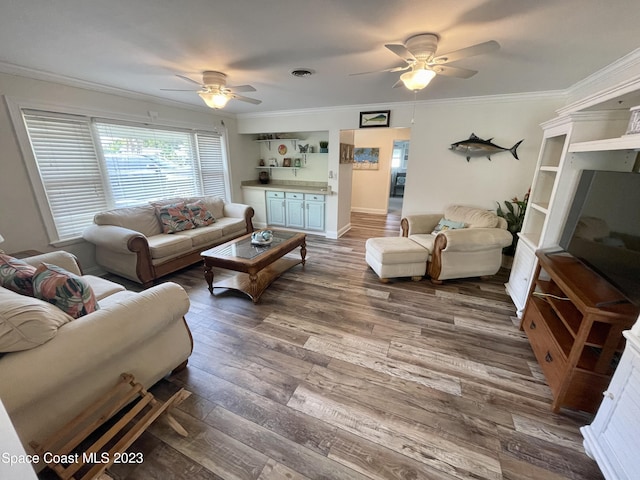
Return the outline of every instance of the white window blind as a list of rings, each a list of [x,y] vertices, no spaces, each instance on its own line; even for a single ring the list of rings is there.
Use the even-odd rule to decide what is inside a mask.
[[[91,224],[96,213],[112,208],[145,204],[152,201],[181,196],[214,195],[227,199],[229,190],[224,147],[221,135],[158,127],[138,126],[108,120],[23,109],[23,116],[38,170],[40,186],[34,184],[35,190],[44,191],[49,210],[43,205],[43,216],[51,215],[47,223],[56,226],[48,229],[52,243],[81,237],[82,231]]]
[[[96,126],[99,136],[111,195],[115,207],[137,205],[161,199],[182,196],[193,196],[201,193],[200,173],[198,168],[193,133],[135,126],[96,122]]]
[[[223,153],[222,137],[219,135],[197,134],[197,142],[203,187],[203,193],[207,195],[217,196],[227,199],[228,197],[225,163]]]
[[[88,120],[81,118],[64,117],[46,113],[24,111],[23,115],[40,176],[57,232],[57,238],[52,238],[53,241],[74,238],[80,236],[84,228],[92,222],[94,214],[108,207],[105,196],[102,178]]]

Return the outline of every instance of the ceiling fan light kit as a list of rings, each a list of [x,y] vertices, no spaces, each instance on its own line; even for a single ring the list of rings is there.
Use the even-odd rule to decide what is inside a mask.
[[[422,90],[427,86],[436,75],[435,71],[424,68],[419,68],[405,73],[401,75],[400,79],[404,84],[407,89],[414,91]]]
[[[228,102],[230,98],[225,94],[221,92],[198,92],[199,96],[202,98],[206,105],[211,108],[218,109],[224,108]]]

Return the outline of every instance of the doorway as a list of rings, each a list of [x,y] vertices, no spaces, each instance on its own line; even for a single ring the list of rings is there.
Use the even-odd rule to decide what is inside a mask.
[[[403,202],[406,179],[407,166],[409,157],[409,140],[394,140],[393,145],[392,156],[390,166],[390,184],[388,208],[388,213],[400,215],[402,211]]]

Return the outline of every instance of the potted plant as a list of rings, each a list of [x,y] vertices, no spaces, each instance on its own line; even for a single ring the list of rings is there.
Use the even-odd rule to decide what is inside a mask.
[[[329,142],[327,141],[320,141],[319,144],[320,149],[320,153],[328,153],[328,146]]]
[[[503,249],[503,254],[509,257],[514,257],[518,240],[518,233],[521,231],[526,210],[530,193],[530,188],[521,201],[516,196],[510,201],[504,201],[505,208],[503,209],[499,202],[497,202],[497,215],[505,219],[508,225],[508,229],[512,235],[512,244]]]

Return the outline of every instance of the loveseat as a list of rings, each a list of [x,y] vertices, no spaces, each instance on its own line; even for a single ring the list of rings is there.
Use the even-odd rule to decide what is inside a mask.
[[[0,286],[0,397],[26,450],[32,452],[29,441],[41,442],[111,388],[123,372],[131,373],[146,389],[173,370],[184,367],[192,350],[192,338],[184,317],[189,308],[189,299],[184,289],[175,283],[167,282],[137,293],[125,290],[122,286],[101,278],[82,274],[75,257],[69,253],[60,251],[35,256],[22,260],[27,264],[40,267],[35,271],[69,272],[97,302],[96,310],[74,318],[49,300],[41,300],[43,291],[46,295],[62,291],[44,282],[29,296]],[[1,265],[16,264],[15,259],[9,260],[2,254]],[[2,269],[2,285],[6,285],[7,277]],[[58,284],[60,289],[69,289],[68,284]],[[17,286],[26,287],[23,280]]]
[[[447,279],[494,275],[500,269],[502,258],[502,249],[512,243],[513,236],[507,229],[506,220],[490,211],[474,207],[455,205],[446,208],[444,213],[431,214],[409,215],[401,220],[402,235],[427,249],[429,253],[426,272],[435,284]]]
[[[94,244],[96,249],[96,261],[103,269],[148,287],[158,278],[200,261],[202,251],[253,231],[252,219],[254,212],[252,207],[242,204],[224,202],[220,197],[200,197],[168,199],[144,206],[114,209],[96,214],[92,225],[83,232],[84,239]]]

